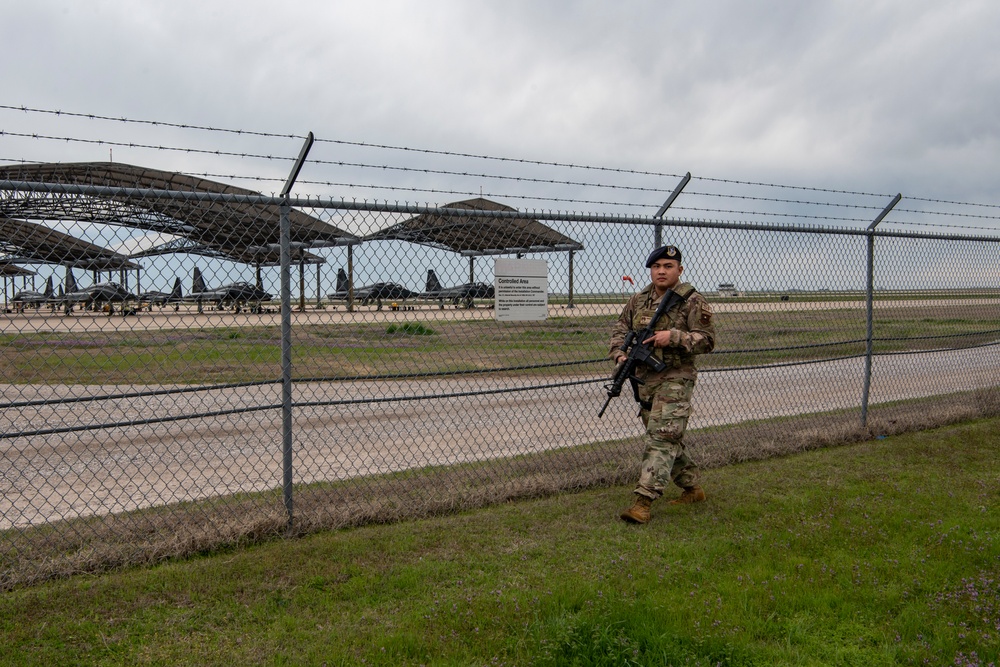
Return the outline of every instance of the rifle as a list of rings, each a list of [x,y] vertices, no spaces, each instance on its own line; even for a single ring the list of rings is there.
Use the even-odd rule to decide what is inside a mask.
[[[647,346],[643,341],[655,336],[655,326],[662,315],[684,298],[679,294],[668,288],[667,293],[663,295],[657,308],[646,327],[641,332],[629,331],[620,350],[627,353],[627,358],[616,370],[611,383],[606,388],[608,397],[597,416],[601,419],[612,398],[618,397],[626,380],[631,382],[635,399],[639,403],[638,384],[645,383],[635,375],[635,370],[641,362],[656,372],[666,371],[666,365],[654,356],[652,346]]]

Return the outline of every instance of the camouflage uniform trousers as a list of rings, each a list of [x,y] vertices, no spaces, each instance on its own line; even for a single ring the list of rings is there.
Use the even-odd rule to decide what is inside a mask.
[[[641,387],[644,401],[652,399],[651,410],[641,410],[640,415],[646,428],[646,444],[639,481],[635,493],[646,496],[654,500],[660,497],[670,481],[682,488],[696,486],[698,478],[698,468],[686,452],[683,443],[683,438],[692,409],[691,400],[695,384],[694,380],[682,378],[667,378],[658,384],[648,383]]]

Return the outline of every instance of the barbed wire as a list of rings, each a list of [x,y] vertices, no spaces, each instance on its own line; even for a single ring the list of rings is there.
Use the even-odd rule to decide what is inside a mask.
[[[885,197],[892,197],[892,194],[876,193],[816,187],[786,185],[752,181],[747,181],[697,176],[691,180],[701,180],[727,184],[748,185],[762,187],[769,187],[818,192],[823,192],[858,196]]]
[[[368,183],[299,179],[297,183],[303,185],[313,185],[334,188],[377,190],[392,192],[404,192],[467,197],[488,197],[502,199],[513,199],[571,205],[598,205],[618,208],[649,209],[658,204],[636,202],[550,197],[490,191],[478,191],[409,187]],[[791,218],[803,220],[853,222],[864,224],[870,223],[870,219],[817,215],[813,214],[714,208],[676,205],[669,210],[709,214],[714,213],[763,218]],[[207,172],[185,172],[177,172],[187,176],[204,178],[282,183],[287,179],[281,177],[253,176]],[[959,229],[979,231],[995,231],[993,227],[962,225],[952,223],[887,220],[885,224],[892,224],[908,226],[920,226],[938,229]],[[7,161],[28,164],[44,164],[44,162],[9,158],[0,158]],[[705,222],[735,222],[732,220],[705,220]],[[969,217],[994,219],[989,216],[973,216]],[[908,211],[918,213],[928,213],[923,211]],[[855,208],[870,208],[863,205]],[[895,209],[900,212],[908,209]]]
[[[821,206],[864,209],[880,210],[884,207],[880,205],[850,204],[831,202],[820,202],[804,200],[796,200],[746,195],[739,195],[724,193],[717,193],[693,191],[689,192],[685,191],[685,195],[736,199],[800,205]]]
[[[737,209],[729,209],[709,208],[685,206],[674,206],[669,210],[681,210],[692,211],[702,213],[715,213],[737,215],[749,215],[763,217],[773,217],[837,221],[868,223],[869,219],[817,215],[797,213],[787,213],[764,211],[757,211]]]
[[[430,149],[338,139],[316,138],[317,142],[374,149],[492,161],[665,178],[681,178],[678,174],[644,170],[638,170]],[[390,170],[404,172],[577,187],[588,187],[628,191],[664,193],[661,188],[471,172],[325,160],[310,160],[314,164],[363,169]],[[287,139],[303,139],[303,135],[278,133],[145,119],[141,119],[22,106],[0,104],[0,110],[130,124],[136,124],[248,136]],[[116,147],[253,159],[292,161],[293,156],[217,150],[29,133],[0,130],[0,136],[5,136]],[[842,195],[886,198],[888,194],[831,188],[825,188],[702,176],[696,176],[694,180],[731,185],[784,189]],[[706,192],[687,192],[686,195],[808,206],[822,206],[874,210],[879,209],[879,205],[805,200]],[[752,215],[761,215],[855,222],[868,222],[860,218],[686,207],[674,207],[679,210]],[[581,199],[541,197],[526,195],[494,194],[489,196],[504,196],[512,198],[594,205],[644,207],[652,204]],[[312,184],[342,187],[360,187],[444,194],[476,194],[464,191],[406,188],[395,186],[359,186],[355,184],[312,181]],[[1000,215],[984,215],[947,211],[923,211],[915,209],[897,209],[901,212],[929,215],[990,220],[1000,220]],[[953,206],[972,206],[1000,210],[1000,205],[907,196],[909,200]],[[916,224],[934,226],[940,223],[905,223],[897,220],[895,224]],[[249,180],[283,180],[255,177],[237,177]],[[984,229],[959,225],[941,225],[967,229]],[[23,163],[42,163],[37,161],[19,160]]]
[[[821,202],[802,200],[798,200],[720,193],[696,192],[686,192],[687,195],[736,199],[741,199],[751,201],[759,201],[788,204],[848,208],[872,210],[881,210],[885,207],[881,205],[849,204],[833,202]],[[995,220],[1000,220],[1000,215],[994,216],[976,214],[901,208],[895,208],[894,212],[962,217]],[[933,201],[924,199],[906,197],[903,199],[909,199],[925,201]]]
[[[570,181],[519,176],[511,176],[478,172],[463,172],[447,170],[398,166],[385,164],[380,165],[364,163],[313,159],[310,163],[320,165],[410,173],[418,173],[467,178],[473,178],[550,185],[599,188],[625,191],[663,193],[664,189],[639,186],[632,186],[583,181]],[[208,155],[258,159],[292,161],[293,157],[192,148],[178,147],[106,140],[85,139],[76,137],[45,135],[36,133],[23,133],[0,130],[0,137],[7,136],[64,142],[72,142],[105,146],[146,149]]]
[[[79,143],[106,146],[157,150],[209,155],[259,159],[292,161],[296,158],[286,156],[277,156],[248,153],[239,153],[227,151],[191,148],[176,147],[128,142],[94,139],[86,139],[74,137],[63,137],[33,133],[22,133],[0,130],[0,137],[9,136],[24,138],[49,140],[70,143]]]
[[[993,220],[1000,220],[1000,216],[994,216],[971,214],[960,213],[941,211],[928,211],[916,209],[909,209],[903,208],[901,209],[893,209],[899,212],[946,216],[984,219]],[[931,200],[923,200],[927,202]]]
[[[16,164],[36,164],[34,165],[48,164],[44,161],[38,160],[30,160],[22,158],[18,158],[0,157],[0,161]]]
[[[495,156],[409,147],[336,139],[315,138],[316,143],[328,143],[378,149],[497,161],[576,169],[584,169],[629,174],[663,177],[681,178],[683,175],[666,173],[584,165]],[[65,116],[125,123],[143,124],[181,129],[193,129],[264,137],[305,139],[304,135],[281,134],[167,122],[114,117],[97,114],[69,112],[34,108],[24,106],[0,105],[0,109],[60,116]]]
[[[962,229],[980,231],[997,231],[997,227],[987,227],[967,225],[960,225],[952,223],[922,222],[912,221],[886,220],[882,223],[886,225],[917,226],[933,228]]]
[[[618,207],[647,208],[659,205],[651,203],[551,197],[515,194],[507,192],[477,192],[464,190],[425,188],[386,185],[299,179],[298,184],[342,188],[397,191],[429,194],[438,194],[475,197],[475,196],[550,202],[583,205],[596,205]],[[683,210],[767,216],[801,217],[809,219],[820,219],[870,223],[871,219],[820,216],[800,214],[780,214],[772,212],[758,212],[741,210],[700,208],[691,206],[673,206],[670,210]],[[268,177],[200,172],[181,172],[188,176],[215,179],[247,180],[284,183],[286,179],[282,177]],[[881,210],[880,206],[853,205],[832,203],[828,204],[777,199],[739,196],[734,198],[798,204],[825,205],[849,208]],[[1000,220],[1000,216],[987,216],[941,212],[931,212],[912,209],[893,209],[898,212]],[[921,224],[954,228],[982,230],[993,228],[939,223],[923,223],[892,221],[896,224]],[[691,195],[719,196],[712,193],[692,192]]]
[[[325,181],[298,179],[296,185],[314,185],[335,188],[343,188],[377,190],[384,190],[394,192],[405,192],[462,196],[467,197],[487,197],[551,202],[556,203],[598,205],[619,207],[654,208],[659,204],[618,201],[561,198],[487,191],[478,191],[409,187],[404,186]],[[206,178],[221,178],[283,182],[287,179],[274,177],[255,177],[206,173],[182,172],[188,176],[194,176]]]
[[[441,194],[470,197],[488,197],[504,199],[514,199],[569,204],[614,206],[612,207],[656,208],[659,204],[616,201],[608,201],[549,197],[485,191],[476,192],[470,191],[396,186],[388,186],[372,184],[363,184],[344,182],[314,181],[301,179],[295,182],[299,184],[358,189],[387,190],[394,192],[408,192],[430,194]],[[285,179],[273,179],[281,182]],[[212,175],[205,175],[207,179]]]
[[[855,222],[867,225],[871,223],[871,219],[813,215],[809,214],[784,213],[767,211],[754,211],[726,209],[719,209],[679,206],[674,206],[670,210],[678,210],[691,211],[699,213],[713,213],[748,216],[755,216],[759,218],[787,218],[807,220],[828,221]],[[886,225],[919,226],[934,228],[960,229],[982,231],[996,231],[996,227],[965,225],[950,223],[891,220],[887,219],[882,223]]]
[[[304,136],[289,134],[280,134],[256,131],[205,126],[151,120],[131,119],[124,117],[114,117],[97,114],[72,112],[34,108],[24,106],[0,105],[0,109],[18,111],[22,112],[81,118],[92,120],[112,121],[127,124],[143,124],[147,125],[169,127],[177,129],[191,129],[244,135],[287,139],[291,138],[304,139]]]
[[[328,139],[315,139],[321,143],[330,143],[360,147],[435,155],[504,162],[571,169],[589,170],[632,175],[651,176],[661,178],[683,178],[683,175],[670,173],[569,163],[556,162],[496,156],[458,152],[397,146],[344,140]]]
[[[315,138],[316,142],[395,151],[535,165],[667,178],[682,178],[681,174],[644,170],[638,170],[571,163],[556,162],[461,152],[429,149],[368,142],[337,139]],[[241,135],[288,139],[305,139],[304,135],[275,133],[152,120],[109,116],[98,114],[73,112],[12,105],[0,105],[0,109],[31,113],[54,115],[131,124],[138,124],[226,133]],[[698,176],[693,179],[719,183],[765,187],[861,196],[888,197],[893,195],[831,188],[824,188]],[[924,201],[957,205],[970,205],[1000,208],[1000,205],[977,204],[913,197]],[[209,154],[227,154],[208,151]],[[197,149],[172,149],[194,151]],[[839,205],[834,203],[826,203],[831,206]],[[255,157],[262,157],[249,154],[245,155]],[[229,153],[238,156],[242,154]]]
[[[815,220],[853,222],[869,224],[872,220],[864,218],[854,218],[795,213],[784,213],[768,211],[753,211],[737,209],[720,209],[680,206],[674,206],[670,210],[682,210],[703,213],[715,213],[735,215],[757,216],[763,218],[790,218],[808,220]],[[995,230],[995,228],[941,223],[892,220],[886,219],[884,224],[934,227],[977,230]]]
[[[674,206],[673,210],[736,215],[752,215],[762,217],[778,217],[814,220],[867,223],[870,219],[836,216],[826,216],[802,213],[787,213],[738,209],[709,208],[692,206]],[[596,205],[641,208],[654,206],[650,203],[644,203],[522,195],[506,193],[480,193],[479,196],[484,196],[579,205]],[[455,195],[476,196],[475,192],[463,190],[447,190],[340,182],[300,180],[299,183],[335,187],[345,187]],[[715,193],[692,192],[691,196],[700,196],[814,206],[828,206],[861,209],[880,209],[876,206],[818,202]],[[659,189],[559,181],[552,179],[528,179],[521,177],[493,176],[480,174],[473,177],[564,185],[573,185],[633,191],[650,191],[660,193]],[[455,172],[337,162],[336,165],[454,175]],[[228,174],[199,174],[186,172],[186,175],[274,182],[284,182],[281,178],[251,177]],[[971,214],[920,211],[911,209],[899,209],[904,212],[995,220],[1000,217]],[[179,150],[208,153],[214,155],[222,154],[287,160],[292,158],[229,153],[196,149],[175,149]],[[894,221],[898,224],[921,224],[927,226],[944,226],[957,229],[990,229],[982,227]],[[150,147],[131,143],[76,139],[82,141],[133,147]],[[325,161],[315,161],[319,163],[332,164]],[[0,136],[5,135],[4,131],[0,130]]]
[[[391,171],[507,181],[552,185],[603,188],[619,190],[663,193],[663,189],[638,186],[628,186],[581,181],[562,181],[555,179],[544,179],[529,177],[493,174],[398,166],[386,164],[382,165],[352,162],[312,159],[311,164],[385,171]],[[106,146],[157,150],[209,155],[259,159],[293,161],[292,157],[192,148],[177,147],[105,140],[84,139],[75,137],[46,135],[35,133],[23,133],[0,130],[0,137],[7,136],[64,142],[70,142]]]
[[[579,205],[593,205],[635,208],[651,208],[657,204],[618,201],[560,198],[515,194],[504,192],[479,192],[456,190],[379,185],[348,182],[336,182],[301,179],[296,182],[305,185],[357,189],[382,190],[475,197],[474,196],[549,202]],[[669,210],[678,210],[698,212],[755,215],[765,217],[796,217],[804,219],[827,220],[870,223],[871,219],[824,216],[801,214],[789,214],[726,209],[714,209],[685,206],[674,206]],[[886,221],[886,224],[915,225],[939,228],[964,229],[981,231],[995,229],[990,227],[963,225],[943,223],[894,221]],[[228,174],[183,172],[185,175],[198,177],[270,181],[283,183],[285,179],[276,177],[256,177]],[[894,209],[899,212],[929,213],[925,211],[905,209]],[[965,215],[972,218],[998,219],[992,216]],[[848,207],[878,209],[881,207],[853,206],[843,205]],[[954,214],[933,212],[934,215],[960,215]]]
[[[337,139],[315,138],[316,142],[336,144],[367,148],[505,162],[572,169],[579,169],[664,178],[681,178],[681,174],[653,171],[625,169],[570,163],[554,162],[459,152],[448,151]],[[126,124],[142,124],[183,129],[193,129],[242,135],[284,138],[305,138],[300,135],[288,134],[281,134],[159,121],[130,119],[125,117],[114,117],[96,114],[70,112],[22,106],[0,105],[0,109],[31,113],[67,116],[115,122]],[[754,181],[747,181],[699,176],[695,178],[709,182],[779,188],[860,196],[891,197],[890,194],[869,193],[841,189],[786,185]]]
[[[906,199],[917,201],[922,201],[932,203],[937,203],[953,205],[968,206],[1000,209],[1000,204],[987,204],[968,202],[960,202],[947,200],[927,198],[912,196],[907,196]]]

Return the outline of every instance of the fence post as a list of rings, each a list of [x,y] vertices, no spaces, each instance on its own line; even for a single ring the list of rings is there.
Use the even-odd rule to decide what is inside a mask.
[[[322,290],[320,265],[318,262],[316,265],[316,293],[317,297],[316,304],[317,310],[322,307],[322,296],[321,292]]]
[[[283,202],[280,206],[280,280],[281,336],[282,420],[282,444],[283,498],[287,516],[287,530],[291,530],[293,522],[293,509],[292,412],[291,343],[291,328],[290,267],[291,263],[290,240],[290,206]],[[283,201],[287,203],[287,194]]]
[[[291,327],[291,298],[290,294],[291,280],[291,264],[290,215],[289,194],[314,140],[313,133],[309,132],[298,157],[281,192],[279,244],[280,250],[281,349],[282,402],[282,476],[283,498],[287,516],[287,529],[290,533],[293,526],[293,467],[292,446],[293,442],[292,421]]]
[[[349,244],[347,247],[347,264],[348,286],[346,298],[346,311],[353,313],[354,311],[354,282],[353,259],[353,247],[355,246]]]
[[[656,218],[661,218],[686,186],[689,182],[691,178],[691,173],[687,172],[668,198],[653,217]],[[654,228],[654,249],[663,246],[662,229],[662,223],[657,223]]]
[[[867,418],[871,381],[873,349],[873,292],[874,280],[873,276],[874,266],[874,233],[877,226],[895,206],[901,199],[901,194],[898,193],[869,226],[867,230],[867,265],[866,288],[866,348],[862,403],[861,426],[867,429]]]
[[[568,253],[568,302],[566,308],[569,309],[574,309],[574,261],[575,251],[571,249]]]

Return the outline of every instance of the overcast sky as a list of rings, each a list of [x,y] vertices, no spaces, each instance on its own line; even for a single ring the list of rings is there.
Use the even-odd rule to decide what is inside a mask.
[[[396,0],[320,1],[72,1],[6,2],[0,30],[7,55],[0,104],[298,135],[441,150],[721,178],[1000,204],[1000,59],[996,43],[1000,28],[1000,4],[992,0],[803,2],[691,1]],[[50,146],[0,137],[0,159],[53,159]],[[44,121],[37,116],[2,110],[0,130],[23,132]],[[106,148],[62,145],[64,159],[105,159]],[[105,125],[74,135],[111,133]],[[298,146],[294,141],[279,149],[294,157]]]

